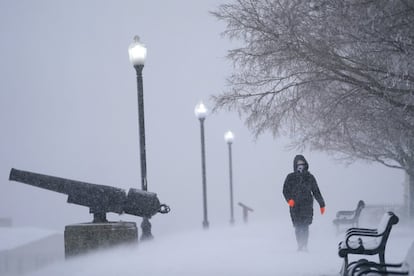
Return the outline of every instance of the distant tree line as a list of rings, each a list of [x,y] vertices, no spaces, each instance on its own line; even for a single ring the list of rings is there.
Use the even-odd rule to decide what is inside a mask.
[[[237,110],[244,117],[249,128],[257,135],[269,130],[276,136],[282,133],[291,135],[294,146],[335,153],[339,157],[351,162],[360,159],[378,162],[388,167],[405,170],[409,177],[409,213],[414,216],[414,2],[408,0],[234,0],[227,4],[220,5],[212,14],[227,24],[223,35],[237,42],[241,46],[229,50],[228,58],[234,62],[234,71],[228,80],[230,89],[213,97],[217,109]]]

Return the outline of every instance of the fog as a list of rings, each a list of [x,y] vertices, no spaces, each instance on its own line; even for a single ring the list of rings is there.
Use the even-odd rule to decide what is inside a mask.
[[[208,231],[196,230],[160,237],[153,241],[142,243],[137,246],[122,247],[72,259],[51,266],[29,275],[33,276],[62,275],[78,276],[85,275],[91,276],[100,275],[122,275],[126,276],[139,274],[156,276],[167,275],[171,276],[192,275],[207,276],[211,275],[228,276],[273,275],[298,276],[305,275],[309,276],[338,275],[342,264],[342,259],[337,256],[337,244],[342,236],[336,234],[333,225],[316,217],[315,222],[310,229],[309,252],[297,252],[293,229],[288,220],[281,218],[278,222],[272,221],[265,221],[232,227],[217,227]],[[414,237],[412,230],[397,224],[393,229],[387,245],[386,262],[399,263],[405,258]],[[363,256],[368,259],[378,261],[378,256]],[[350,261],[358,260],[360,256],[352,255]]]
[[[199,123],[194,114],[194,106],[202,99],[211,110],[210,96],[225,90],[225,79],[233,68],[225,58],[226,52],[235,44],[219,36],[225,27],[208,13],[224,1],[186,1],[82,1],[23,0],[19,1],[0,1],[0,32],[2,40],[0,44],[0,180],[0,217],[11,217],[15,227],[30,226],[63,231],[65,225],[92,220],[87,208],[66,203],[66,196],[8,180],[10,169],[14,168],[99,184],[109,185],[126,189],[140,187],[138,128],[135,72],[128,60],[128,47],[137,33],[149,50],[143,72],[147,153],[148,189],[158,194],[161,202],[171,206],[171,212],[165,215],[157,214],[151,220],[156,243],[143,245],[138,251],[118,264],[126,264],[143,257],[147,264],[155,259],[145,259],[144,249],[153,252],[162,263],[168,257],[180,259],[180,245],[183,239],[190,244],[198,235],[182,236],[189,231],[200,231],[202,224],[201,160]],[[218,232],[227,226],[230,218],[229,197],[228,152],[223,135],[229,129],[236,135],[233,145],[233,179],[235,203],[242,202],[254,209],[248,218],[253,224],[267,219],[273,223],[271,227],[290,225],[287,208],[281,192],[284,179],[292,169],[292,159],[298,152],[286,149],[289,142],[287,137],[274,137],[266,133],[256,139],[249,131],[238,114],[223,111],[209,114],[205,122],[208,212],[211,233],[201,232],[222,243],[231,232]],[[321,218],[328,226],[338,209],[353,209],[359,199],[364,199],[367,204],[402,204],[404,172],[375,164],[359,162],[346,166],[325,153],[303,151],[316,178],[327,205],[325,215]],[[141,222],[140,218],[127,215],[110,214],[108,219]],[[241,209],[235,204],[236,226],[242,224]],[[187,253],[186,257],[203,262],[197,255]],[[178,250],[178,255],[173,255],[171,246]],[[248,248],[248,244],[242,244],[241,252]],[[277,240],[269,240],[276,249]],[[264,226],[260,231],[271,231]],[[247,255],[246,260],[255,256]]]

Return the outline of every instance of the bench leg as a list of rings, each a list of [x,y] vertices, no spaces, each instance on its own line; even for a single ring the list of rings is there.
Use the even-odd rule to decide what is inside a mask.
[[[379,256],[379,260],[380,264],[384,265],[385,263],[385,249],[384,252],[381,253],[380,251]],[[386,267],[385,266],[379,269],[385,273],[386,271]]]
[[[345,255],[344,260],[340,273],[341,276],[347,276],[348,262],[348,257],[346,256]]]
[[[385,258],[384,254],[385,252],[380,253],[382,252],[379,253],[379,258],[380,264],[384,265],[385,263]]]
[[[344,270],[345,272],[344,265],[343,263],[342,266],[340,270],[340,275],[343,276],[347,276],[343,273],[345,273]]]

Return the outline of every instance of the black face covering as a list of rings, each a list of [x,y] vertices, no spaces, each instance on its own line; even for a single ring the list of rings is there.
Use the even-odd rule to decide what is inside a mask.
[[[297,172],[302,173],[304,171],[305,165],[303,164],[298,164],[297,167]]]

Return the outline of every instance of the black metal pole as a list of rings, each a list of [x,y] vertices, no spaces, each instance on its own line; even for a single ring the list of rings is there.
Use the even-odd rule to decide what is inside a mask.
[[[208,217],[207,212],[207,197],[206,176],[206,169],[205,154],[205,150],[204,129],[204,122],[205,118],[199,118],[200,122],[201,142],[201,148],[202,168],[202,181],[203,201],[203,222],[202,224],[204,229],[208,229],[209,227]]]
[[[140,153],[141,177],[141,189],[147,192],[147,177],[146,158],[145,135],[144,105],[143,86],[143,80],[142,73],[144,65],[135,65],[134,67],[136,71],[137,79],[138,104],[138,123],[139,131]],[[153,239],[151,232],[151,225],[148,218],[144,217],[141,225],[142,231],[141,240]]]
[[[229,156],[229,179],[230,197],[230,224],[234,224],[235,220],[234,219],[234,210],[233,191],[233,186],[232,167],[232,143],[230,142],[228,142]]]

